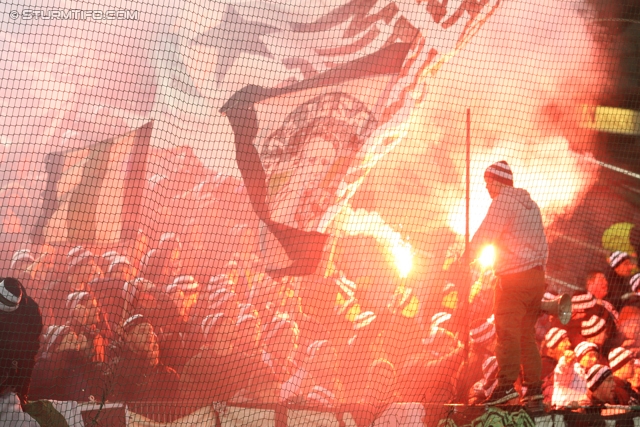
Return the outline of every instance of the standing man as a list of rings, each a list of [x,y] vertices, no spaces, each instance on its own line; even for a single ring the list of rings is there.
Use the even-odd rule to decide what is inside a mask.
[[[631,292],[630,279],[633,273],[635,266],[629,254],[621,251],[615,251],[608,257],[609,267],[606,273],[606,278],[608,282],[608,292],[607,299],[619,313],[625,302],[621,296]]]
[[[535,340],[535,324],[541,309],[541,302],[545,289],[545,270],[548,254],[548,245],[544,230],[540,209],[526,190],[513,187],[513,174],[508,164],[502,160],[488,167],[484,175],[487,189],[493,201],[486,216],[473,238],[469,247],[471,258],[477,258],[481,250],[488,245],[494,245],[496,254],[495,273],[498,278],[495,291],[494,309],[497,338],[496,354],[498,365],[498,385],[483,404],[500,406],[520,396],[513,386],[519,376],[521,364],[523,369],[523,389],[527,387],[521,402],[531,409],[542,409],[541,356]]]

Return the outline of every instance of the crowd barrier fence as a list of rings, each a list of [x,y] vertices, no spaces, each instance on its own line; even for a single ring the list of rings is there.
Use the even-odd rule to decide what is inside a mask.
[[[625,411],[615,410],[609,411],[612,415],[585,414],[567,410],[552,411],[538,416],[531,416],[523,410],[509,411],[492,408],[453,405],[413,403],[394,403],[387,406],[378,414],[369,413],[371,420],[364,421],[356,414],[352,404],[330,410],[299,406],[269,405],[231,405],[217,403],[194,410],[178,403],[157,402],[109,403],[105,404],[52,401],[53,406],[63,415],[70,427],[185,427],[189,426],[212,427],[490,427],[640,427],[640,412],[635,407]]]

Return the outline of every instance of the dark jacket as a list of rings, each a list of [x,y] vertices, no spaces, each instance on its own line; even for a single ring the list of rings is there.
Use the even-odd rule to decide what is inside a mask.
[[[632,291],[629,282],[629,278],[623,277],[617,274],[614,269],[609,267],[606,272],[606,276],[608,284],[608,292],[606,298],[614,307],[619,312],[623,306],[624,301],[622,300],[622,296]]]
[[[154,366],[149,365],[147,361],[127,349],[123,349],[112,363],[112,371],[111,382],[113,391],[110,400],[120,402],[151,401],[171,401],[176,399],[179,385],[179,377],[175,370],[166,366],[160,362]]]
[[[615,392],[614,390],[615,395],[616,403],[622,405],[638,405],[640,402],[640,398],[629,382],[614,376],[614,380],[616,385]]]
[[[553,393],[554,385],[554,372],[557,365],[558,361],[548,356],[542,356],[541,359],[542,364],[541,379],[543,383],[542,387],[544,399],[545,402],[551,402]]]
[[[35,365],[29,398],[34,401],[44,399],[66,401],[90,401],[91,395],[98,401],[102,401],[106,396],[109,385],[105,370],[106,366],[101,363],[91,362],[82,351],[64,351],[51,354],[45,352]]]
[[[34,368],[39,347],[39,338],[43,327],[43,323],[40,309],[32,298],[25,296],[16,311],[10,313],[0,312],[0,366],[4,369],[8,368],[8,364],[16,364],[16,369],[8,369],[11,373],[5,380],[4,385],[13,387],[18,397],[23,403],[27,400],[32,374]],[[27,293],[23,288],[24,296]]]

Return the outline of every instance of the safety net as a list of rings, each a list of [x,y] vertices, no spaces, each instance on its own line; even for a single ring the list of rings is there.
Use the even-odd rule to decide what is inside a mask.
[[[634,425],[640,405],[640,278],[636,262],[640,244],[640,8],[631,0],[464,0],[82,1],[4,0],[0,5],[0,424],[27,426],[365,426],[550,425]]]

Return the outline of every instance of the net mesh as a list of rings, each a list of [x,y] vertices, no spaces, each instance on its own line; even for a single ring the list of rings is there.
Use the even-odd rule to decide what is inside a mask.
[[[2,422],[38,422],[42,425],[357,425],[460,425],[472,422],[525,425],[540,413],[565,413],[567,423],[595,423],[602,414],[631,422],[640,400],[640,278],[636,263],[640,240],[638,69],[639,10],[632,1],[464,0],[346,0],[306,2],[113,2],[4,2],[0,7],[1,66],[0,351]],[[484,410],[496,405],[519,413]]]

